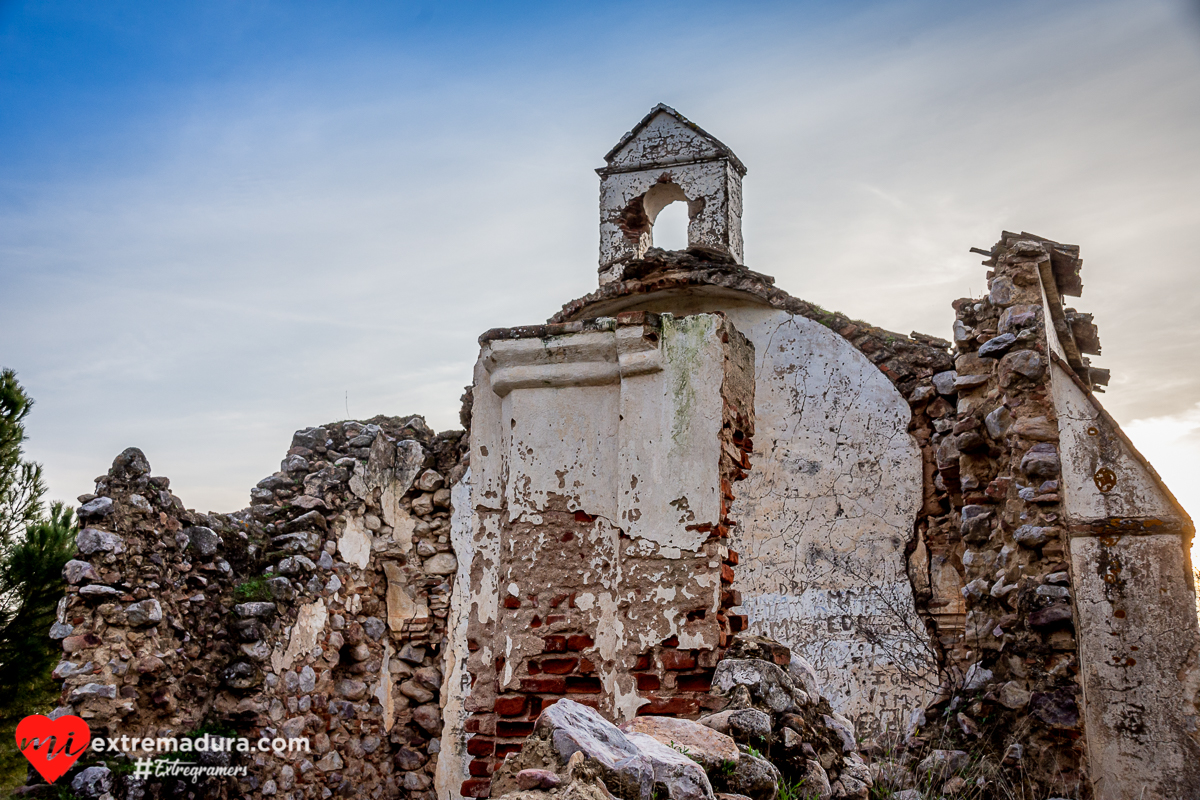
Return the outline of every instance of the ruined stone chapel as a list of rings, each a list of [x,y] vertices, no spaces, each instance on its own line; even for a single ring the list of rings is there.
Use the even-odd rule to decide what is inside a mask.
[[[257,756],[236,796],[461,798],[493,796],[493,775],[555,700],[570,698],[619,723],[647,715],[696,718],[724,707],[712,677],[726,647],[750,633],[787,645],[852,734],[847,749],[917,737],[940,724],[965,737],[992,736],[1005,762],[1051,796],[1200,798],[1200,640],[1189,551],[1194,525],[1097,399],[1109,375],[1088,362],[1101,349],[1092,316],[1065,306],[1082,291],[1079,247],[1008,231],[983,255],[989,293],[956,301],[952,340],[889,332],[793,297],[744,263],[741,227],[743,164],[728,147],[669,107],[658,105],[606,154],[600,173],[599,287],[539,324],[485,331],[458,431],[435,434],[416,416],[333,423],[297,432],[280,469],[252,489],[248,508],[226,515],[189,511],[137,449],[126,450],[82,501],[79,546],[52,636],[62,641],[62,712],[83,715],[94,731],[184,732],[217,721],[266,735],[310,736],[314,753],[287,759]],[[688,208],[687,249],[667,252],[654,246],[654,221],[674,201]]]

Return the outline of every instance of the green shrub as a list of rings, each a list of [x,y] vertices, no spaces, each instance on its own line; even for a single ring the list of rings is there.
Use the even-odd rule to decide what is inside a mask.
[[[238,585],[234,590],[235,597],[241,602],[260,601],[270,600],[271,596],[269,587],[266,578],[262,576],[257,576],[246,581]]]

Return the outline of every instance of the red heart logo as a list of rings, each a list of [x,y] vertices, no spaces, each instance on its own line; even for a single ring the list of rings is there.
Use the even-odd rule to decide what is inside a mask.
[[[18,748],[47,782],[52,783],[68,771],[90,744],[90,729],[82,718],[72,715],[65,715],[53,720],[43,715],[32,715],[23,719],[17,726],[15,736]]]

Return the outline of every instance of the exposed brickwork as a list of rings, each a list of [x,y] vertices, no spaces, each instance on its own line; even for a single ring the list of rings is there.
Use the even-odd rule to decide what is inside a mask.
[[[595,590],[577,574],[556,569],[556,564],[590,564],[595,557],[595,527],[605,522],[583,511],[561,508],[541,511],[536,522],[513,521],[506,536],[517,542],[546,537],[555,540],[554,564],[521,568],[520,598],[510,591],[500,603],[494,634],[478,628],[478,635],[492,636],[493,650],[506,651],[505,639],[523,635],[535,650],[518,661],[490,664],[473,655],[475,684],[465,706],[472,714],[470,727],[476,730],[467,750],[474,757],[463,793],[488,791],[482,782],[508,753],[517,751],[540,712],[562,697],[600,710],[611,699],[596,665],[605,660],[598,648],[590,602]],[[715,701],[708,692],[720,650],[737,630],[745,628],[745,619],[728,611],[738,598],[729,588],[738,556],[727,548],[734,484],[745,477],[753,444],[752,406],[732,391],[723,401],[718,478],[721,487],[718,518],[689,527],[706,535],[697,554],[661,562],[672,569],[684,567],[701,576],[715,567],[715,586],[721,585],[715,610],[700,596],[679,610],[690,636],[706,627],[713,628],[713,648],[682,647],[674,634],[645,652],[629,652],[617,669],[632,676],[632,689],[642,699],[638,714],[694,716],[711,709]],[[606,329],[604,321],[490,331],[481,338],[482,342],[562,336]],[[642,326],[646,336],[658,337],[658,315],[637,312],[617,316],[617,326]],[[631,564],[644,557],[641,545],[621,532],[618,538],[623,563]],[[495,744],[489,753],[470,749],[481,739]],[[727,380],[740,380],[745,391],[746,377],[740,373]],[[588,608],[580,606],[579,598],[587,593]],[[651,593],[653,585],[637,591]],[[723,336],[739,336],[731,330]],[[487,649],[478,641],[479,652]]]

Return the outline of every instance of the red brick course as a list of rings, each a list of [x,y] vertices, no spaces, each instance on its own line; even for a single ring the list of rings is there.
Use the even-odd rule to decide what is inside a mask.
[[[519,716],[525,711],[527,700],[524,696],[509,696],[495,698],[494,709],[496,713],[506,716]]]
[[[637,688],[639,692],[645,692],[658,690],[661,686],[661,682],[658,676],[652,673],[639,673],[635,675]]]
[[[551,658],[540,661],[539,666],[542,671],[548,674],[559,675],[564,675],[573,672],[579,664],[579,658]]]
[[[684,651],[668,649],[664,649],[660,655],[660,660],[664,669],[669,670],[686,670],[695,668],[696,664],[695,656],[689,651]]]
[[[494,743],[491,739],[486,739],[475,736],[468,740],[466,748],[468,754],[473,756],[482,757],[490,756],[494,751]]]
[[[465,797],[483,798],[489,796],[490,790],[490,780],[479,778],[473,778],[463,782],[460,789],[460,793]]]
[[[522,692],[553,694],[562,694],[566,692],[566,679],[559,677],[550,678],[548,677],[543,677],[539,678],[531,678],[521,679],[520,683]]]

